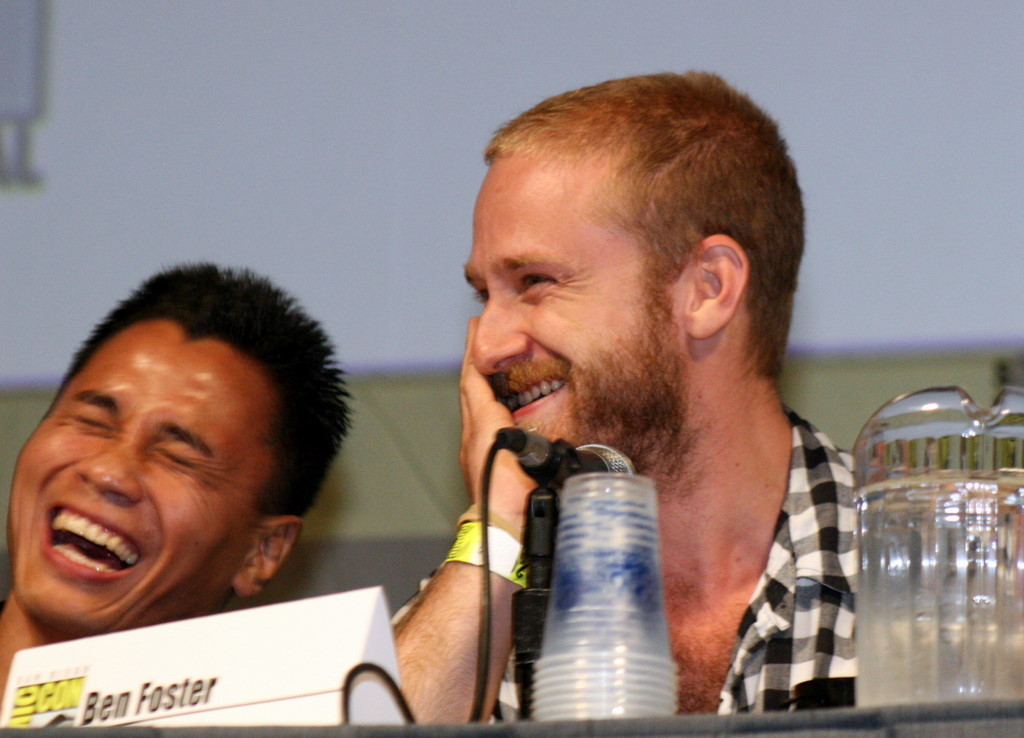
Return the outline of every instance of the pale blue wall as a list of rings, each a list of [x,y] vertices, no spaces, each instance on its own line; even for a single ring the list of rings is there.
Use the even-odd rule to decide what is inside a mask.
[[[475,310],[460,273],[469,248],[471,205],[483,170],[479,152],[494,127],[547,95],[614,76],[697,67],[719,71],[779,117],[800,168],[808,206],[809,248],[798,299],[794,346],[817,350],[1021,345],[1023,335],[1018,282],[1024,270],[1024,220],[1020,216],[1024,177],[1024,5],[1008,0],[981,3],[701,0],[482,2],[475,0],[89,0],[53,0],[50,6],[44,116],[33,128],[34,162],[43,180],[35,187],[0,186],[0,387],[55,379],[90,324],[144,277],[167,262],[206,259],[253,266],[298,293],[313,313],[325,319],[350,369],[451,368],[458,362],[466,318]]]

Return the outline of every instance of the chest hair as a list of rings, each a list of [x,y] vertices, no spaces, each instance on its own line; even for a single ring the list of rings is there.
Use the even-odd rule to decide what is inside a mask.
[[[740,620],[746,607],[748,592],[736,593],[732,596],[720,591],[711,598],[697,598],[689,587],[677,586],[666,589],[666,608],[672,652],[678,668],[679,712],[684,713],[712,713],[717,711],[721,692],[729,669]]]

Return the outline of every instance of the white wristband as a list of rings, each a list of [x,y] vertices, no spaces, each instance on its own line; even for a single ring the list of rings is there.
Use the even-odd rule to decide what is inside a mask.
[[[518,540],[505,530],[492,526],[488,526],[488,545],[490,570],[521,586],[525,586],[525,568],[521,560],[522,547]],[[458,561],[479,566],[483,566],[482,534],[483,526],[482,522],[465,522],[459,528],[456,539],[445,561]]]

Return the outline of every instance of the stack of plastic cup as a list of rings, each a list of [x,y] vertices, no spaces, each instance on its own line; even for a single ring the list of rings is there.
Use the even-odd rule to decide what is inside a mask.
[[[656,493],[651,479],[636,475],[600,473],[569,477],[561,494],[561,505],[551,597],[545,623],[542,648],[534,679],[533,714],[537,720],[584,719],[670,715],[676,711],[677,690],[675,666],[669,646],[662,591]]]

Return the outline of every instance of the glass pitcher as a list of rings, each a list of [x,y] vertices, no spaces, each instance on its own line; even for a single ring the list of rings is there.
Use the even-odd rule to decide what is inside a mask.
[[[859,667],[856,689],[857,706],[867,706],[977,699],[1024,699],[1024,469],[1024,388],[1005,388],[991,408],[981,408],[959,387],[938,387],[897,397],[874,414],[861,432],[854,447],[860,571],[858,579],[856,637]]]

